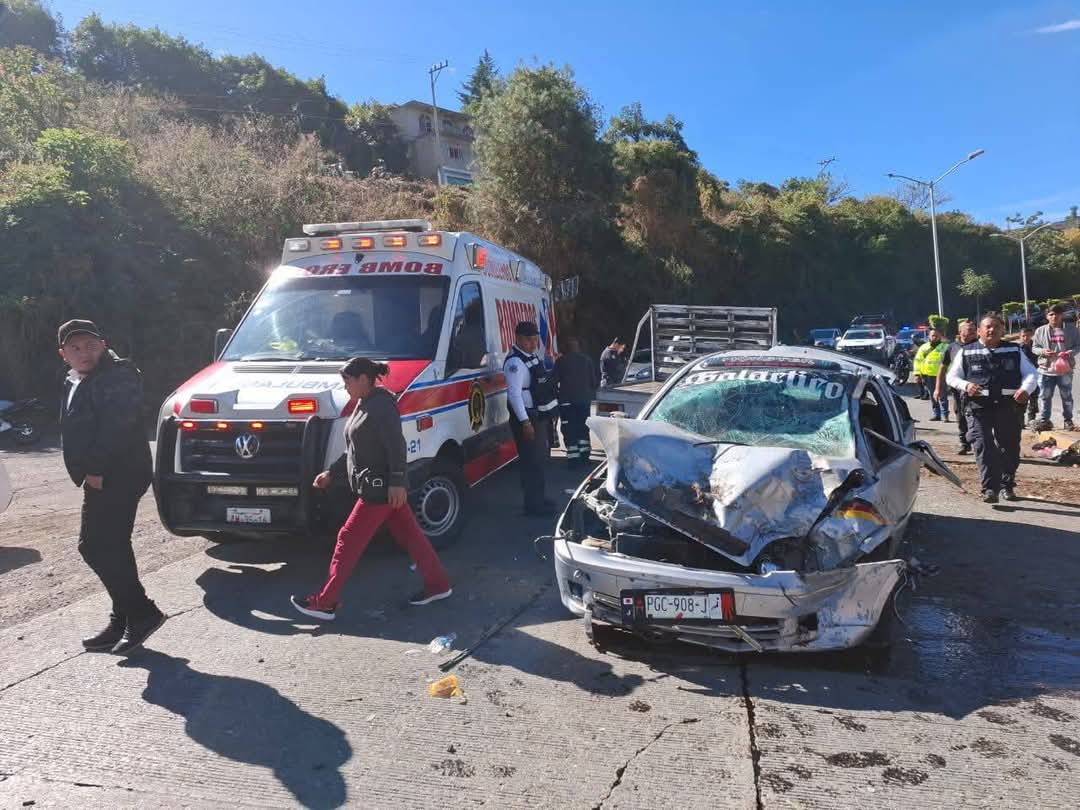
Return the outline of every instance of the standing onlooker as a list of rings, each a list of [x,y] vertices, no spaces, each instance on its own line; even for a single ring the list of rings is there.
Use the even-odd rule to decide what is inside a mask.
[[[346,452],[314,479],[312,486],[318,489],[327,489],[334,479],[347,481],[351,491],[359,497],[338,534],[326,581],[320,591],[307,597],[291,596],[291,603],[304,615],[327,621],[334,620],[344,586],[378,529],[385,525],[398,543],[406,549],[421,574],[425,587],[408,600],[418,606],[449,597],[452,591],[448,577],[428,539],[423,533],[407,500],[406,446],[395,396],[376,382],[390,372],[388,366],[363,357],[353,357],[343,366],[340,373],[347,392],[357,403],[344,428]]]
[[[969,441],[974,447],[979,470],[984,503],[998,503],[1000,492],[1006,500],[1017,500],[1015,489],[1015,475],[1019,465],[1021,430],[1018,405],[1024,407],[1030,393],[1037,387],[1036,371],[1017,344],[1003,341],[1004,322],[1000,315],[988,314],[979,325],[979,341],[964,346],[952,364],[947,375],[948,386],[966,392],[969,424]]]
[[[964,346],[974,342],[978,339],[976,324],[970,320],[962,320],[958,326],[958,339],[950,344],[945,351],[936,382],[934,394],[935,398],[940,399],[946,391],[951,394],[957,418],[960,443],[957,451],[958,455],[968,455],[971,451],[971,447],[968,437],[968,424],[965,394],[958,390],[949,388],[945,378],[952,364]]]
[[[148,597],[139,577],[131,540],[138,504],[152,481],[152,460],[143,420],[143,392],[141,375],[133,363],[119,358],[110,350],[96,325],[89,320],[71,320],[58,327],[59,353],[71,369],[66,377],[60,417],[63,459],[72,481],[84,491],[78,549],[82,557],[99,578],[113,602],[109,622],[101,632],[82,641],[85,650],[126,654],[138,648],[168,618]]]
[[[915,367],[919,371],[923,384],[930,396],[933,414],[930,421],[949,421],[949,398],[935,388],[935,384],[942,365],[942,358],[949,344],[942,339],[942,333],[936,329],[931,329],[926,343],[919,347],[915,360]]]
[[[582,463],[588,464],[591,451],[591,444],[586,420],[589,415],[591,403],[594,398],[598,381],[595,364],[581,349],[578,339],[571,338],[566,341],[568,351],[559,357],[555,365],[562,432],[568,463],[572,466]]]
[[[1033,366],[1037,366],[1038,360],[1033,347],[1033,340],[1034,330],[1029,326],[1024,326],[1020,331],[1020,347]],[[1037,387],[1028,400],[1026,410],[1026,427],[1033,429],[1037,427],[1037,416],[1040,399],[1040,392]]]
[[[1074,324],[1064,325],[1064,307],[1058,304],[1051,307],[1047,315],[1048,323],[1036,329],[1033,340],[1034,353],[1039,359],[1039,383],[1041,395],[1041,412],[1037,429],[1048,430],[1052,428],[1051,415],[1054,390],[1060,391],[1064,425],[1065,430],[1072,431],[1076,429],[1073,420],[1072,380],[1076,354],[1080,349],[1080,334]]]
[[[539,331],[534,321],[522,321],[515,327],[515,342],[505,360],[504,371],[507,382],[507,403],[511,431],[517,449],[520,480],[524,503],[524,513],[528,516],[547,516],[553,511],[555,504],[545,496],[545,467],[550,459],[549,434],[551,421],[557,412],[558,402],[554,374],[547,371],[542,360],[535,355],[540,346]]]
[[[600,357],[601,387],[608,387],[622,382],[626,369],[626,361],[623,356],[625,348],[625,342],[618,337],[614,337],[608,347],[604,349]]]

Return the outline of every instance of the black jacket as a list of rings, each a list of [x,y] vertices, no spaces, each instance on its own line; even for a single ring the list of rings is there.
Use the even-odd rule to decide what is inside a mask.
[[[559,401],[564,403],[589,402],[594,398],[598,383],[596,367],[590,357],[580,352],[563,354],[555,362],[556,377],[558,382]]]
[[[87,475],[102,475],[107,487],[110,480],[121,479],[135,486],[146,486],[152,477],[152,461],[143,418],[143,387],[140,373],[131,361],[119,359],[110,351],[105,351],[95,369],[80,382],[68,406],[71,380],[65,381],[61,409],[61,433],[64,462],[71,478],[80,487]]]
[[[329,467],[332,477],[339,479],[346,474],[351,489],[358,494],[357,475],[365,470],[388,477],[388,486],[406,486],[406,448],[396,398],[386,388],[376,387],[365,399],[358,402],[345,427],[346,452]]]

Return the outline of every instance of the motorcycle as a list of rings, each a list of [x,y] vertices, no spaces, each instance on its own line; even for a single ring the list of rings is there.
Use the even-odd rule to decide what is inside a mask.
[[[32,415],[44,408],[38,399],[25,399],[16,401],[0,401],[0,438],[10,438],[16,445],[27,446],[36,443],[40,438],[40,430],[34,422]]]
[[[895,380],[893,386],[898,389],[907,383],[912,371],[912,364],[911,359],[906,351],[898,350],[889,364],[895,376]]]

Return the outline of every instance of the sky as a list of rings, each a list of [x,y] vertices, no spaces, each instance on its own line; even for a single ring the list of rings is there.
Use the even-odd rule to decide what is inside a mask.
[[[570,66],[607,120],[625,105],[638,100],[648,117],[659,119],[670,113],[685,123],[684,136],[705,167],[723,179],[779,183],[788,177],[816,175],[820,161],[835,158],[829,169],[858,196],[892,193],[897,188],[887,172],[932,180],[977,148],[987,152],[943,180],[939,192],[951,198],[944,208],[964,210],[980,221],[1005,226],[1005,216],[1040,212],[1059,220],[1080,198],[1080,0],[1001,2],[990,0],[833,0],[825,10],[808,1],[552,0],[528,5],[498,1],[346,0],[187,0],[183,3],[148,3],[143,0],[50,0],[69,30],[94,9],[108,22],[155,26],[199,43],[217,54],[257,54],[303,78],[324,76],[329,90],[349,103],[373,98],[388,103],[430,99],[428,67],[445,59],[451,64],[437,82],[440,105],[457,109],[457,92],[486,47],[504,73],[539,62]]]

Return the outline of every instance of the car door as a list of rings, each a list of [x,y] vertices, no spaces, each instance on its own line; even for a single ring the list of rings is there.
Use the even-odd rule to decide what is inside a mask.
[[[858,398],[858,424],[877,482],[871,490],[875,508],[892,524],[900,524],[910,515],[916,498],[919,483],[920,461],[911,453],[905,451],[903,442],[904,436],[898,413],[892,403],[892,392],[879,378],[871,375]]]

